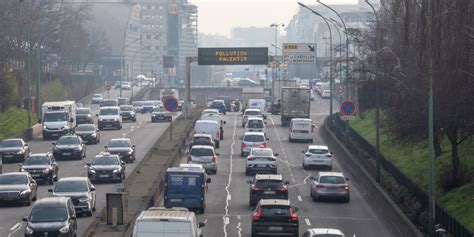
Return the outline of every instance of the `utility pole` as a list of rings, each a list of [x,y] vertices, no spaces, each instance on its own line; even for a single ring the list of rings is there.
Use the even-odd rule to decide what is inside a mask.
[[[186,57],[186,76],[184,85],[185,87],[185,106],[183,107],[184,111],[185,119],[187,119],[191,115],[190,111],[191,107],[191,63],[196,62],[197,62],[198,58],[199,57]]]

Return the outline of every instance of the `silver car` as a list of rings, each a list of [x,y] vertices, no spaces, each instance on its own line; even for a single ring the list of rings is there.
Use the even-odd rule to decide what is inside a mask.
[[[303,237],[344,237],[344,235],[342,231],[337,229],[321,228],[315,228],[311,229],[308,229],[308,230],[304,232]]]
[[[252,148],[249,155],[246,160],[246,174],[247,176],[255,174],[262,174],[264,173],[277,174],[277,161],[275,157],[279,155],[276,153],[274,154],[272,148]]]
[[[66,178],[62,178],[58,181],[53,189],[48,189],[52,196],[59,197],[70,197],[72,200],[75,207],[76,213],[84,213],[88,216],[92,216],[92,214],[96,208],[96,193],[95,188],[91,182],[88,177],[70,177]]]
[[[329,169],[327,170],[332,170],[332,153],[330,152],[329,151],[327,146],[319,145],[309,145],[305,151],[301,151],[304,155],[303,160],[303,168],[306,169],[312,167],[323,167]]]
[[[267,140],[269,140],[265,135],[263,132],[246,132],[242,138],[239,139],[243,142],[241,142],[241,155],[242,157],[246,157],[250,152],[252,148],[266,148],[267,146]]]
[[[348,179],[344,177],[343,173],[337,172],[321,172],[315,177],[311,177],[310,190],[310,194],[313,200],[316,201],[322,198],[333,198],[342,199],[346,202],[350,202],[350,189],[347,183]]]
[[[199,164],[203,166],[207,173],[217,174],[218,159],[218,153],[216,153],[213,146],[205,145],[197,145],[192,147],[189,153],[188,160],[188,164]]]
[[[245,123],[246,124],[248,119],[254,117],[263,118],[262,111],[261,113],[260,109],[246,109],[244,113],[243,112],[242,123],[242,127],[245,127]]]

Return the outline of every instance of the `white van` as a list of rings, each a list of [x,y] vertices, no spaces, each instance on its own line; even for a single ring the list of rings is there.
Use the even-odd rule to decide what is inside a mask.
[[[267,117],[267,107],[266,100],[264,99],[249,99],[248,102],[248,108],[251,109],[260,109],[261,112],[264,119],[268,118]]]
[[[193,134],[199,134],[199,133],[212,135],[212,137],[216,146],[216,148],[219,148],[220,144],[220,135],[221,137],[220,125],[217,121],[207,120],[197,120],[194,126],[194,129]]]
[[[290,120],[289,133],[289,141],[292,142],[298,140],[305,140],[303,141],[313,142],[313,138],[315,125],[313,123],[311,119],[303,118],[294,118]]]
[[[179,207],[168,208],[164,207],[152,207],[147,210],[142,211],[138,217],[133,228],[133,237],[202,237],[201,228],[205,226],[205,224],[201,222],[198,224],[194,213],[185,208]]]

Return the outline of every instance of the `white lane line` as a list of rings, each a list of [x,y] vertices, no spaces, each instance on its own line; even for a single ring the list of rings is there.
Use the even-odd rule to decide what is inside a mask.
[[[9,229],[11,230],[9,231],[12,231],[20,227],[22,223],[18,222],[20,223],[17,223]]]
[[[242,230],[241,225],[241,216],[240,215],[238,216],[237,217],[239,221],[237,226],[238,236],[241,237],[242,235],[241,234]]]
[[[307,218],[304,219],[307,226],[311,226],[310,220]]]
[[[291,177],[292,182],[295,183],[296,182],[294,177]]]
[[[302,202],[302,198],[299,194],[297,197],[299,202]]]
[[[228,177],[228,182],[225,188],[226,192],[227,192],[227,196],[225,208],[225,214],[223,217],[224,226],[223,224],[224,237],[228,236],[227,230],[226,228],[229,223],[229,208],[231,196],[230,192],[230,188],[232,180],[233,168],[233,159],[234,151],[235,139],[236,131],[237,117],[237,113],[234,117],[234,125],[232,139],[231,149],[230,158],[230,162],[229,167],[230,169]]]
[[[11,232],[8,235],[8,237],[10,237],[15,236],[13,235],[21,229],[20,227],[22,226],[22,222],[21,224],[20,222],[16,224],[11,228],[10,229]]]

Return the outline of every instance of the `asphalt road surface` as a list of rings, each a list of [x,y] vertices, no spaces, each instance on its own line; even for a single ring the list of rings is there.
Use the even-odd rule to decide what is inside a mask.
[[[279,154],[278,171],[283,175],[284,179],[290,181],[289,194],[291,203],[301,209],[299,213],[300,235],[309,228],[339,228],[348,236],[380,237],[401,236],[397,229],[385,220],[380,207],[370,199],[370,193],[366,193],[351,176],[346,174],[350,179],[349,183],[351,190],[351,203],[333,202],[312,202],[309,191],[309,176],[317,174],[317,170],[303,170],[302,165],[303,154],[301,152],[311,143],[288,143],[288,127],[282,127],[278,115],[272,115],[267,118],[267,134],[269,138],[269,147]],[[245,183],[253,177],[245,175],[245,159],[240,156],[240,142],[239,138],[243,136],[244,130],[241,126],[241,118],[240,113],[228,113],[225,117],[224,139],[221,146],[217,151],[220,155],[217,174],[210,176],[212,180],[207,197],[207,207],[204,214],[198,215],[198,219],[207,223],[204,229],[204,236],[251,236],[251,210],[248,205],[249,193],[249,184]],[[329,100],[317,97],[311,106],[311,117],[318,130],[325,118],[329,113]],[[325,144],[316,130],[313,144]],[[333,171],[342,171],[336,156],[333,165]],[[339,107],[334,100],[334,112],[338,111]],[[182,162],[186,161],[184,156]]]
[[[95,145],[87,145],[87,157],[80,161],[58,161],[59,167],[59,178],[68,177],[87,176],[85,164],[92,161],[95,155],[101,152],[110,139],[124,137],[130,138],[136,146],[136,162],[126,165],[126,173],[127,177],[148,151],[155,143],[164,131],[169,125],[169,123],[150,123],[151,114],[137,114],[137,122],[124,122],[122,130],[105,130],[101,131],[101,140],[99,144]],[[0,237],[4,237],[23,236],[25,225],[20,219],[30,214],[31,207],[10,205],[0,207]],[[97,212],[91,217],[78,217],[78,236],[82,236],[86,229],[99,214],[99,212],[105,205],[105,193],[116,191],[117,183],[111,184],[95,184],[97,201]],[[31,149],[32,153],[39,153],[51,151],[53,141],[44,141],[40,136],[28,142]],[[54,185],[38,184],[38,199],[49,196],[48,189],[53,188]],[[3,173],[18,171],[18,164],[3,164]],[[115,98],[119,96],[119,90],[110,90],[110,98]],[[99,107],[98,105],[85,104],[84,107],[91,107],[95,114]],[[130,98],[131,91],[123,91],[123,96]],[[107,99],[107,91],[102,95]],[[134,87],[134,94],[138,90]]]

